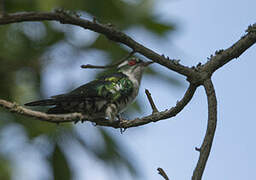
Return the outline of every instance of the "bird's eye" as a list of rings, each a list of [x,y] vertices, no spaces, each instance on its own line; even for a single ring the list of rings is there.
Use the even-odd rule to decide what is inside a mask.
[[[128,63],[128,65],[132,66],[136,64],[137,63],[136,59],[131,59]]]

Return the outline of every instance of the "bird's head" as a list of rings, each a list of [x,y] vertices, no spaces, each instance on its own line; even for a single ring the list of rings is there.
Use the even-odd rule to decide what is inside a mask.
[[[145,62],[138,58],[133,57],[125,61],[118,66],[118,71],[123,73],[127,75],[128,76],[132,76],[140,81],[142,75],[145,68],[146,67],[152,63],[154,62]]]

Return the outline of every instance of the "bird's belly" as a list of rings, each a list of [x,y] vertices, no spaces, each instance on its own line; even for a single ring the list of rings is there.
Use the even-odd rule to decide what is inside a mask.
[[[82,102],[81,102],[75,107],[74,107],[72,111],[76,112],[80,112],[84,114],[88,115],[92,118],[95,119],[100,118],[104,118],[105,116],[105,112],[107,105],[108,104],[106,100],[86,100]]]
[[[116,103],[116,104],[118,108],[118,113],[121,113],[126,110],[126,109],[134,100],[136,96],[131,96],[124,98],[124,99],[117,102]]]

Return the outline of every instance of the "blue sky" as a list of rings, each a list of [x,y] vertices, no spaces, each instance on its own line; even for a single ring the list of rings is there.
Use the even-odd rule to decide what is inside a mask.
[[[216,72],[213,77],[218,103],[218,123],[215,137],[212,149],[203,178],[208,180],[223,179],[227,180],[254,179],[256,176],[256,158],[255,154],[256,150],[255,138],[256,134],[255,128],[256,124],[255,111],[256,93],[255,78],[255,67],[256,47],[254,45],[241,56]],[[150,44],[150,40],[142,40],[147,38],[133,36],[134,37],[162,54],[163,52],[170,57],[181,59],[181,62],[186,65],[194,65],[200,62],[205,62],[209,56],[217,50],[229,47],[241,37],[246,29],[251,24],[256,23],[256,1],[251,0],[239,1],[223,0],[212,1],[194,0],[190,1],[184,0],[175,1],[161,0],[156,7],[156,13],[159,13],[164,20],[169,20],[178,23],[178,29],[177,33],[171,34],[167,39],[171,42],[164,43],[164,47],[159,47],[159,44]],[[128,146],[137,157],[145,172],[145,177],[141,179],[162,179],[157,173],[155,169],[159,166],[165,169],[171,179],[190,179],[198,158],[198,153],[193,149],[200,146],[205,133],[207,120],[207,107],[204,89],[200,87],[187,107],[175,118],[127,131],[123,136]],[[145,87],[150,90],[154,98],[159,109],[164,109],[169,106],[175,105],[176,101],[181,98],[186,88],[178,89],[171,89],[167,85],[159,84],[157,80],[154,80],[154,84],[149,82],[150,78],[144,78],[140,95],[146,97],[143,93]],[[145,114],[150,113],[150,109],[145,99],[147,107]]]
[[[255,141],[256,131],[255,105],[256,101],[255,68],[256,47],[253,46],[237,59],[229,63],[215,73],[212,78],[214,83],[218,102],[218,121],[216,133],[210,156],[204,174],[203,178],[209,180],[221,179],[228,180],[255,179],[256,175],[256,145]],[[161,54],[165,54],[172,58],[181,59],[181,63],[185,65],[195,65],[199,62],[206,62],[207,58],[217,50],[229,47],[243,35],[248,25],[256,23],[256,1],[250,0],[239,1],[223,0],[208,1],[198,0],[178,0],[174,1],[164,0],[156,1],[155,12],[161,20],[177,23],[177,31],[165,37],[165,41],[157,39],[137,28],[126,32],[144,45],[151,48]],[[162,167],[172,180],[190,179],[198,159],[198,152],[193,149],[200,146],[206,130],[207,120],[207,105],[205,91],[201,86],[196,92],[191,102],[186,106],[184,110],[175,117],[167,120],[141,127],[129,129],[122,135],[116,130],[109,129],[124,142],[135,161],[144,173],[141,179],[153,180],[162,179],[157,173],[157,168]],[[141,114],[135,114],[141,116],[149,114],[151,110],[144,93],[145,88],[149,89],[159,109],[163,110],[172,106],[182,97],[188,85],[184,77],[177,74],[177,78],[184,82],[185,86],[178,88],[163,82],[153,77],[144,77],[140,91],[139,98],[144,100]],[[88,155],[82,154],[78,157],[74,157],[73,161],[83,166],[76,167],[78,172],[77,179],[113,179],[113,172],[109,172],[108,168],[102,167],[100,163],[92,159]],[[49,80],[51,74],[49,69],[45,77],[45,88],[52,86],[46,95],[50,95],[65,92],[65,85],[56,84],[56,81],[62,81],[57,72],[54,81]],[[82,64],[79,62],[71,67],[77,72],[77,85],[83,84],[84,80],[81,76],[82,70],[77,71],[77,67]],[[77,130],[93,134],[92,126],[77,125]],[[170,72],[156,63],[153,67],[165,73]],[[86,167],[93,167],[88,175],[82,169]],[[72,146],[72,151],[80,152],[79,147]],[[101,55],[88,54],[84,56],[90,56],[94,59]],[[124,174],[122,179],[131,179],[128,175]],[[89,78],[94,75],[91,70]]]

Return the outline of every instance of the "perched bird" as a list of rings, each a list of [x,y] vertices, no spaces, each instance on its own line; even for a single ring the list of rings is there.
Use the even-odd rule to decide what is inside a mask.
[[[119,65],[116,72],[99,78],[77,88],[66,94],[62,94],[53,96],[49,99],[47,99],[31,102],[24,104],[27,106],[49,106],[53,105],[56,106],[51,108],[46,112],[49,114],[63,114],[68,113],[79,112],[86,115],[95,120],[106,119],[113,123],[119,115],[136,97],[138,93],[143,72],[146,66],[147,66],[153,62],[145,62],[137,58],[133,57],[125,61]]]

